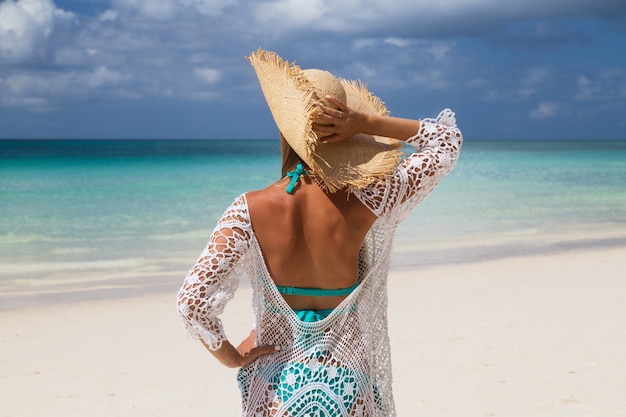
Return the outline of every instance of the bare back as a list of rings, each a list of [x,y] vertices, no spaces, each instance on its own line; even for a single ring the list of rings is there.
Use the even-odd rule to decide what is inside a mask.
[[[343,192],[327,194],[308,177],[304,176],[300,180],[295,192],[291,195],[285,191],[289,180],[284,179],[264,190],[247,193],[247,200],[252,225],[265,259],[266,265],[276,285],[312,288],[332,289],[349,287],[356,282],[358,273],[358,253],[364,238],[377,217],[355,197]],[[285,296],[285,300],[292,308],[317,310],[336,307],[344,297]]]

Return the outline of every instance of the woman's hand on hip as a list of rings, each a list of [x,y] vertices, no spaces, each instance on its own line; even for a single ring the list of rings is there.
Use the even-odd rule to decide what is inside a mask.
[[[274,353],[280,351],[280,347],[274,345],[256,346],[256,334],[254,330],[252,330],[248,337],[236,348],[229,341],[223,341],[221,346],[218,350],[210,351],[221,363],[228,367],[235,368],[246,366],[253,362],[261,356]]]

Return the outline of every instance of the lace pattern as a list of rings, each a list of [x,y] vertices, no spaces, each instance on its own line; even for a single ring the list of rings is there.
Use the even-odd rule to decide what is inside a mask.
[[[454,113],[445,109],[437,118],[424,120],[417,135],[407,141],[417,150],[400,163],[393,174],[355,194],[378,218],[368,232],[359,257],[359,286],[323,320],[312,323],[301,322],[278,291],[265,265],[261,250],[251,228],[245,195],[238,197],[220,219],[207,246],[194,266],[188,273],[179,292],[178,307],[189,336],[202,339],[212,349],[218,349],[226,338],[219,317],[225,305],[233,296],[242,273],[247,273],[251,280],[257,342],[262,345],[279,345],[283,348],[278,353],[261,357],[237,373],[242,397],[241,416],[303,417],[342,416],[395,416],[392,391],[391,355],[387,330],[387,279],[393,235],[397,226],[433,189],[451,171],[459,154],[462,138],[454,120]]]
[[[206,247],[193,267],[188,273],[183,284],[178,293],[178,309],[184,321],[186,333],[190,337],[203,339],[210,349],[215,350],[219,349],[226,338],[219,315],[223,312],[226,303],[231,300],[238,286],[241,273],[244,266],[240,261],[249,246],[252,233],[245,199],[241,196],[228,208],[216,226]]]
[[[435,119],[429,118],[422,120],[419,132],[414,136],[404,141],[416,149],[415,153],[403,160],[392,174],[386,180],[371,185],[359,193],[355,193],[357,197],[379,217],[389,212],[394,208],[398,209],[404,214],[394,218],[399,222],[403,221],[413,208],[426,198],[430,193],[452,169],[458,156],[462,142],[462,135],[457,127],[453,112],[445,108]]]

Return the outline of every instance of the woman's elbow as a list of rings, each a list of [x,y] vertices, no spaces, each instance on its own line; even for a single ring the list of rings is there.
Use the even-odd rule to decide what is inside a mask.
[[[178,294],[177,299],[177,310],[180,316],[186,321],[190,321],[194,319],[197,315],[198,303],[199,300],[194,301],[190,294],[185,292],[181,290]]]

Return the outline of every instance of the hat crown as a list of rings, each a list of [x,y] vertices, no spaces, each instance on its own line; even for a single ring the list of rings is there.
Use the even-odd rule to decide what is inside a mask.
[[[307,69],[303,71],[304,76],[310,81],[318,92],[319,98],[325,101],[325,97],[328,95],[333,96],[346,104],[347,99],[345,90],[340,80],[332,74],[330,72],[319,69]],[[332,107],[336,107],[333,104]]]

